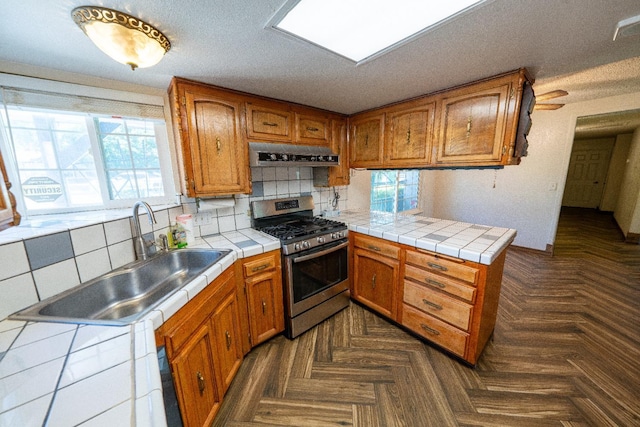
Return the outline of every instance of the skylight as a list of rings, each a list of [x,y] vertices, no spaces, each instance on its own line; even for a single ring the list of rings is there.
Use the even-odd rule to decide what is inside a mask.
[[[359,62],[387,51],[400,45],[420,33],[456,15],[474,5],[482,3],[482,0],[448,0],[444,1],[426,0],[301,0],[279,21],[271,26],[276,29],[286,32],[352,60]]]

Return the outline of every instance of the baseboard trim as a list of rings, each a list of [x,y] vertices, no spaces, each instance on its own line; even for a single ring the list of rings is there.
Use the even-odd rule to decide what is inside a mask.
[[[554,246],[549,244],[547,244],[545,250],[542,250],[525,247],[514,245],[509,246],[520,251],[535,253],[541,255],[553,256],[553,250]]]
[[[640,244],[640,234],[634,233],[630,233],[630,232],[626,234],[625,239],[625,243],[636,244]]]

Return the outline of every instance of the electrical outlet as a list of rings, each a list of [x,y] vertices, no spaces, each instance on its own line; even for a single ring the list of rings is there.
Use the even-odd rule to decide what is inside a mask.
[[[213,214],[210,212],[201,212],[194,215],[194,225],[197,226],[209,225],[212,223],[213,219]]]

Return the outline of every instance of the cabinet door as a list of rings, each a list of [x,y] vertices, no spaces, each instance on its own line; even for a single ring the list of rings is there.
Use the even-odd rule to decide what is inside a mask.
[[[379,114],[354,117],[350,124],[350,133],[351,137],[350,146],[350,167],[381,167],[383,158],[382,155],[384,132],[384,114]]]
[[[508,106],[511,89],[510,82],[496,86],[480,85],[475,89],[471,88],[472,92],[450,97],[445,97],[442,101],[442,111],[436,163],[459,164],[467,164],[482,163],[483,165],[500,164],[502,156],[506,153],[505,137]]]
[[[19,225],[21,217],[16,211],[15,207],[16,205],[15,199],[12,193],[10,192],[11,184],[8,179],[2,155],[0,151],[0,231],[15,225]]]
[[[220,405],[221,396],[217,388],[212,360],[212,343],[210,331],[208,324],[204,324],[194,333],[185,346],[176,356],[172,358],[171,365],[181,414],[185,426],[201,426],[210,425]]]
[[[329,186],[340,186],[349,185],[350,181],[348,136],[347,119],[331,119],[331,146],[332,151],[340,155],[340,165],[338,166],[329,168]]]
[[[230,292],[221,299],[211,317],[211,323],[214,337],[216,353],[214,355],[214,360],[216,364],[218,383],[220,391],[224,395],[241,364],[243,356],[241,338],[241,333],[239,311],[236,287],[232,279],[230,282]]]
[[[284,107],[280,108],[276,105],[272,106],[257,105],[249,101],[246,105],[247,135],[249,139],[259,141],[273,141],[292,142],[293,117],[293,113]]]
[[[296,113],[296,141],[297,143],[321,146],[329,146],[329,136],[330,126],[329,119],[327,116],[311,114],[304,114]]]
[[[182,143],[188,145],[185,155],[191,166],[191,173],[187,173],[189,181],[187,188],[189,197],[195,197],[225,194],[246,193],[250,191],[250,185],[248,177],[248,158],[246,142],[241,133],[241,119],[242,103],[188,90],[185,93],[185,105],[188,121],[188,141]]]
[[[356,248],[354,251],[354,268],[353,297],[381,314],[395,320],[396,315],[395,311],[396,303],[396,291],[398,287],[398,281],[399,261],[381,256],[371,252]]]
[[[251,337],[251,345],[255,346],[263,342],[276,335],[284,330],[284,319],[283,296],[281,273],[280,268],[273,271],[254,276],[246,280],[246,286],[248,297]]]
[[[413,167],[428,166],[430,159],[432,146],[435,109],[435,101],[420,106],[393,112],[387,112],[387,134],[385,138],[385,166],[394,167]]]

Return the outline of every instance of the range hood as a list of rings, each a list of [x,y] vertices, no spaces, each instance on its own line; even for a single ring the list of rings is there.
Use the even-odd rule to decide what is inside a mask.
[[[277,144],[257,142],[249,142],[249,165],[253,167],[286,166],[309,166],[314,167],[339,166],[339,155],[332,152],[328,147],[320,146],[295,145],[289,144]]]

